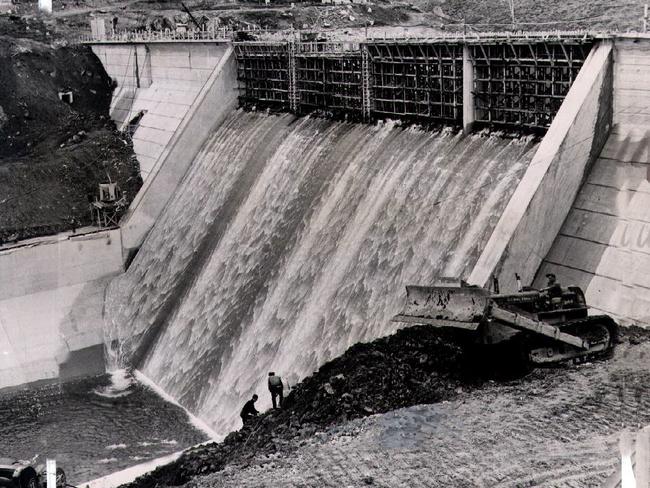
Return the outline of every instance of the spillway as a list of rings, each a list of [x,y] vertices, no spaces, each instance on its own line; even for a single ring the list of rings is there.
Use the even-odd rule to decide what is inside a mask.
[[[111,283],[106,296],[106,338],[115,362],[134,359],[147,376],[222,434],[239,425],[238,413],[244,398],[257,391],[263,408],[270,402],[264,392],[267,371],[274,370],[293,384],[354,343],[390,334],[398,327],[389,320],[399,307],[406,283],[426,283],[438,275],[467,277],[538,146],[533,138],[509,139],[493,134],[464,135],[453,130],[429,131],[388,122],[368,125],[289,115],[273,115],[236,111],[212,134],[148,236],[128,271]]]

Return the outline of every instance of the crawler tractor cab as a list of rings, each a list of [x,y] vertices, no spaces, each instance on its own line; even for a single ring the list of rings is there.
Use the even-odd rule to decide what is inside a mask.
[[[589,315],[583,291],[577,286],[561,287],[557,285],[541,290],[529,288],[513,294],[494,294],[484,288],[469,285],[458,279],[443,278],[432,287],[406,286],[407,296],[404,310],[394,317],[392,321],[464,329],[473,332],[476,343],[497,344],[507,341],[516,340],[526,358],[533,364],[548,364],[572,360],[577,362],[605,356],[612,351],[616,341],[618,326],[612,318],[606,315]]]

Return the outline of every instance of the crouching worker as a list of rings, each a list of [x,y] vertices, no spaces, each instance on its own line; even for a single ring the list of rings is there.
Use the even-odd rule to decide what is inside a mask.
[[[274,372],[269,372],[268,383],[268,387],[271,394],[273,407],[275,409],[282,406],[283,398],[283,384],[280,376],[276,376]]]
[[[245,427],[250,424],[250,423],[259,413],[255,407],[255,403],[259,397],[255,394],[250,398],[252,399],[247,401],[241,411],[240,415],[242,419],[243,425]]]

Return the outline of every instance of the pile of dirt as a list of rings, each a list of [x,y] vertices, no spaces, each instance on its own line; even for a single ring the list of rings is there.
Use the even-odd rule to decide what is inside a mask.
[[[88,204],[97,194],[99,182],[116,181],[130,202],[141,185],[139,167],[129,140],[118,131],[108,115],[113,87],[112,81],[89,47],[69,45],[37,19],[27,19],[14,16],[0,16],[0,243],[67,230],[92,223]],[[60,98],[61,93],[69,93],[71,98]]]
[[[227,467],[246,467],[274,457],[285,457],[312,441],[329,428],[342,426],[349,420],[420,404],[431,404],[453,399],[473,391],[492,391],[496,388],[509,389],[513,384],[530,393],[545,387],[539,382],[548,376],[537,372],[526,376],[526,369],[512,369],[516,362],[514,351],[503,349],[481,349],[482,353],[471,345],[471,337],[458,330],[417,326],[401,330],[391,336],[368,343],[354,345],[341,356],[324,365],[316,372],[294,387],[286,398],[282,410],[271,410],[261,415],[252,424],[228,435],[222,443],[213,443],[188,450],[177,460],[137,479],[127,486],[134,488],[148,488],[184,485],[197,476],[220,471]],[[650,341],[650,330],[637,327],[622,328],[619,338],[622,343],[638,344]],[[501,371],[510,370],[510,376],[504,376]],[[516,347],[515,343],[503,347]]]
[[[136,488],[184,484],[194,476],[222,470],[226,465],[244,463],[256,456],[291,452],[317,432],[352,419],[423,403],[434,403],[453,398],[461,392],[479,387],[484,381],[473,368],[465,346],[466,339],[460,331],[435,329],[430,327],[414,327],[400,331],[392,336],[369,343],[354,345],[341,356],[326,364],[291,390],[281,410],[272,410],[262,415],[250,426],[228,435],[222,443],[214,443],[189,450],[178,460],[138,479],[128,486]]]

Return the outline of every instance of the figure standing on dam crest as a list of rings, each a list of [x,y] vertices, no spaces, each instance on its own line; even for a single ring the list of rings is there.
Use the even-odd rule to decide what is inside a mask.
[[[257,401],[258,397],[255,393],[251,399],[247,401],[241,411],[240,415],[242,419],[243,425],[246,426],[259,414],[255,407],[255,402]]]
[[[275,409],[282,406],[283,400],[283,385],[281,377],[277,375],[273,372],[269,372],[268,381],[268,388],[271,394],[273,407]],[[276,402],[276,399],[280,401]]]

